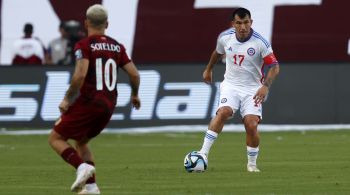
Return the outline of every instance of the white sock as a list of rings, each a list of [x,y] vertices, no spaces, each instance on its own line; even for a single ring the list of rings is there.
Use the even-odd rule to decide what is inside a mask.
[[[206,154],[208,157],[209,151],[212,145],[215,141],[218,136],[218,133],[215,132],[211,130],[207,130],[205,135],[203,144],[201,150],[198,152]]]
[[[258,156],[259,150],[259,146],[255,148],[247,146],[247,153],[248,161],[248,165],[255,166],[256,166],[256,161]]]

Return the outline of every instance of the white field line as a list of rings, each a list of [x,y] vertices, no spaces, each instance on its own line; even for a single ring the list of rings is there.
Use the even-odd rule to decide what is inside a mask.
[[[143,133],[166,132],[203,132],[207,130],[207,125],[173,125],[171,126],[162,126],[148,127],[126,128],[106,128],[102,133]],[[321,130],[333,130],[350,129],[350,124],[338,124],[316,125],[275,125],[261,124],[258,128],[260,132],[264,132],[287,131],[300,131]],[[52,130],[38,130],[34,129],[22,130],[12,130],[0,129],[0,135],[47,135]],[[244,132],[244,125],[239,125],[229,124],[224,127],[223,132]]]

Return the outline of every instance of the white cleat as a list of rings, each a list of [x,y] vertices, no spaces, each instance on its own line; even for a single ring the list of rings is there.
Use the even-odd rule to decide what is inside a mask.
[[[83,187],[83,186],[88,179],[95,173],[95,169],[94,166],[90,165],[86,163],[84,163],[80,165],[77,170],[77,175],[76,179],[72,185],[71,187],[71,191],[76,192]]]
[[[100,193],[100,191],[96,183],[91,183],[93,184],[86,184],[78,194],[81,195],[99,195]]]
[[[257,167],[256,165],[247,165],[247,171],[250,172],[260,172],[260,171]]]

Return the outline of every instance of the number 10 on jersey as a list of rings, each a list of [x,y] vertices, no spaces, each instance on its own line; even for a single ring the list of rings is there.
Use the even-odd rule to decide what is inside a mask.
[[[113,91],[114,90],[116,86],[117,76],[117,66],[116,62],[112,59],[111,58],[107,60],[103,69],[103,65],[102,58],[97,58],[96,61],[96,89],[99,90],[103,90],[103,83],[105,83],[105,85],[109,91]]]

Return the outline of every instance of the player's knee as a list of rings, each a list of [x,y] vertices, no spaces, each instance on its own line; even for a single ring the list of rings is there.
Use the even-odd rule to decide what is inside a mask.
[[[48,137],[48,144],[52,146],[55,140],[54,136],[53,136],[52,132],[51,132]]]
[[[49,145],[53,146],[55,142],[60,140],[64,141],[68,140],[62,136],[54,131],[53,129],[49,135],[48,140]]]
[[[260,120],[256,118],[249,117],[244,119],[244,124],[247,131],[247,133],[252,134],[257,133],[257,128],[259,121]]]
[[[231,108],[223,107],[224,108],[220,108],[217,113],[217,116],[224,120],[226,120],[231,117],[232,117],[233,113],[232,109]]]
[[[252,122],[249,122],[245,125],[247,130],[249,130],[247,131],[252,133],[250,134],[253,134],[257,132],[257,125],[258,123],[254,121],[250,121]]]
[[[85,138],[79,140],[75,142],[75,146],[78,148],[83,148],[87,147],[87,145],[90,139],[89,139],[85,137]]]

